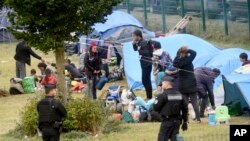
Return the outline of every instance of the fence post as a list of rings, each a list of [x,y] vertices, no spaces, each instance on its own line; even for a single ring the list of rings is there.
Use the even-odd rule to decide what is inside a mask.
[[[129,7],[130,3],[130,0],[126,0],[127,11],[130,15],[130,5]]]
[[[201,0],[201,6],[202,20],[203,30],[205,33],[206,29],[206,20],[205,13],[204,4],[204,0]]]
[[[145,25],[148,26],[148,22],[147,11],[147,4],[146,0],[143,0],[144,11],[144,15]]]
[[[223,0],[223,10],[224,16],[223,14],[224,20],[224,25],[225,35],[228,35],[228,24],[227,11],[226,0]]]
[[[184,2],[184,0],[181,0],[181,13],[182,19],[185,15]]]
[[[160,1],[161,5],[162,19],[162,29],[165,34],[166,32],[166,21],[165,12],[164,5],[165,7],[164,0],[162,0]]]
[[[246,1],[248,2],[248,24],[249,34],[249,38],[250,36],[250,0]]]

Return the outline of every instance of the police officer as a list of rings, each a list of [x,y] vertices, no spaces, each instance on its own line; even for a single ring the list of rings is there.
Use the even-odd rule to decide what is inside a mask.
[[[38,127],[42,133],[42,135],[43,141],[59,141],[60,139],[60,131],[62,127],[62,119],[64,116],[65,118],[67,113],[65,108],[59,100],[54,99],[54,97],[56,94],[56,85],[51,85],[47,84],[49,85],[45,85],[45,89],[46,97],[40,101],[39,102],[37,106],[38,116]]]
[[[188,126],[187,127],[188,115],[188,109],[186,101],[182,98],[182,94],[174,89],[173,86],[174,79],[173,78],[169,76],[165,76],[162,80],[162,87],[164,91],[163,93],[156,96],[156,99],[153,107],[155,111],[159,112],[163,118],[163,120],[161,124],[160,129],[158,136],[158,141],[166,141],[170,139],[172,141],[176,141],[176,136],[179,132],[179,128],[183,119],[182,128],[183,131],[187,130]]]

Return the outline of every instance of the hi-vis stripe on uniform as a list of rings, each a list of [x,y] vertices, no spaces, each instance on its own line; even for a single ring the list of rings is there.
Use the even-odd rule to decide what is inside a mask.
[[[168,94],[168,99],[169,101],[174,100],[182,100],[182,95],[176,94]]]

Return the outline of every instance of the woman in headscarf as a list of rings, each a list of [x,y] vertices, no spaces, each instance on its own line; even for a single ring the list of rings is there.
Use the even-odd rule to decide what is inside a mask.
[[[97,81],[98,77],[102,76],[101,75],[101,58],[99,53],[98,52],[98,47],[96,43],[97,42],[92,42],[91,41],[90,46],[88,54],[87,52],[84,59],[85,70],[86,76],[87,74],[88,84],[88,95],[94,99],[98,98],[97,97],[96,92],[96,88],[95,88]]]

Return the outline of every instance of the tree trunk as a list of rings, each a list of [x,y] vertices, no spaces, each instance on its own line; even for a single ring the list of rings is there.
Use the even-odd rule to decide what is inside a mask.
[[[65,64],[64,51],[64,47],[59,47],[61,48],[56,48],[55,52],[56,60],[57,71],[58,85],[58,93],[60,98],[62,98],[62,102],[65,104],[67,103],[67,99],[68,95],[66,88],[64,71],[65,71]]]

